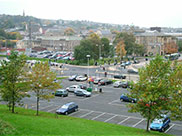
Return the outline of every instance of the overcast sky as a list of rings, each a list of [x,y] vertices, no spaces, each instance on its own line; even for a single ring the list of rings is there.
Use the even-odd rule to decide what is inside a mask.
[[[26,15],[33,16],[38,18],[51,19],[77,20],[86,20],[98,22],[118,24],[123,24],[134,25],[142,27],[160,26],[161,27],[182,27],[182,0],[0,0],[0,14],[22,15],[24,9]]]

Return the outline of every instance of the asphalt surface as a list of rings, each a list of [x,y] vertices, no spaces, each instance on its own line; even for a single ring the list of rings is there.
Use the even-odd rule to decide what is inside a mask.
[[[96,92],[92,93],[92,97],[85,97],[75,96],[72,92],[71,94],[70,92],[68,97],[56,97],[49,102],[44,100],[40,100],[40,110],[48,112],[55,113],[56,109],[60,108],[62,105],[72,101],[78,104],[80,109],[76,112],[69,114],[69,116],[88,119],[91,120],[95,120],[110,123],[127,126],[144,129],[146,129],[146,119],[145,119],[138,114],[136,113],[130,113],[128,112],[128,108],[125,106],[129,103],[127,102],[122,102],[118,99],[122,93],[127,93],[129,92],[125,89],[121,88],[115,88],[114,89],[112,85],[109,85],[105,86],[101,86],[103,91],[102,93]],[[175,121],[172,121],[169,128],[164,132],[166,133],[181,136],[182,134],[182,122],[178,121],[174,122]],[[36,110],[36,100],[35,96],[33,96],[29,98],[24,98],[25,107],[27,108]],[[65,88],[71,85],[82,84],[88,84],[85,82],[68,81],[67,79],[63,79],[61,83],[63,87],[64,88]],[[100,86],[99,88],[97,85],[93,86],[99,90]]]

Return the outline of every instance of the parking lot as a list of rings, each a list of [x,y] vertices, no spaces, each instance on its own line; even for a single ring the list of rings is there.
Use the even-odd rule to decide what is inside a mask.
[[[127,93],[127,90],[122,88],[113,88],[112,85],[102,86],[103,93],[92,93],[92,97],[82,97],[76,96],[72,93],[69,93],[68,97],[56,97],[49,102],[45,100],[41,100],[40,103],[40,110],[53,113],[64,104],[72,101],[78,104],[80,109],[76,112],[69,114],[69,116],[88,119],[91,120],[101,121],[103,122],[116,124],[121,125],[138,128],[142,129],[146,129],[146,119],[143,119],[139,114],[135,113],[130,113],[128,112],[128,108],[125,106],[129,103],[125,102],[120,102],[119,98],[122,93]],[[173,121],[170,123],[170,127],[164,132],[166,133],[180,136],[182,133],[182,122],[178,121],[174,122]],[[28,98],[24,98],[24,101],[26,108],[32,109],[36,110],[36,100],[35,96]],[[63,88],[65,88],[71,85],[81,84],[80,83],[80,82],[71,81],[73,82],[71,82],[66,79],[65,78],[62,82]],[[93,86],[98,88],[100,88],[97,86]]]

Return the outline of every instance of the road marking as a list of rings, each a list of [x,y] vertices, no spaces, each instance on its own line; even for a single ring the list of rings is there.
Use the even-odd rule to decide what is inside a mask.
[[[121,124],[130,118],[131,117],[127,117],[127,118],[118,123],[119,124]]]
[[[56,106],[56,108],[51,109],[46,112],[51,112],[59,108],[60,107],[62,106]]]
[[[39,110],[42,110],[47,108],[53,106],[52,104],[45,107],[44,107],[41,108],[40,106]]]
[[[95,97],[99,95],[100,94],[95,94],[97,95],[93,95],[87,98],[81,99],[81,101],[84,101]]]
[[[169,127],[165,132],[166,133],[176,124],[171,124],[173,125]]]
[[[85,114],[79,117],[81,117],[82,118],[94,112],[95,111],[90,111],[90,112]]]
[[[92,120],[94,120],[99,117],[105,114],[106,113],[103,113],[91,119]]]
[[[114,115],[114,116],[104,121],[105,122],[107,122],[117,116],[118,115]]]
[[[143,119],[141,120],[132,126],[133,127],[135,127],[143,121],[146,119]]]

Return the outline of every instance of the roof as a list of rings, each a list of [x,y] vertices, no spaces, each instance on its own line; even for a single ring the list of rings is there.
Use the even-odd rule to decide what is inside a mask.
[[[82,40],[82,37],[72,36],[38,36],[40,37],[36,37],[36,39],[49,40],[62,40],[69,41],[78,40]]]

